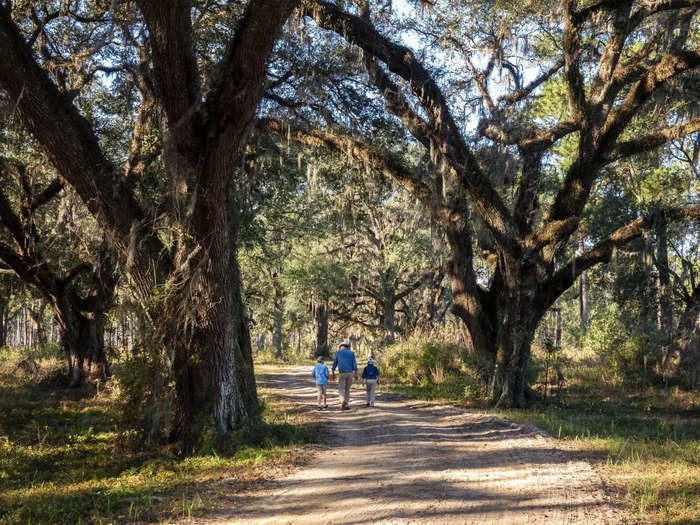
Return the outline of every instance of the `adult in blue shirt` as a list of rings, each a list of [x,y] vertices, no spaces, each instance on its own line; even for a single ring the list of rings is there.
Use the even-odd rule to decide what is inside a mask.
[[[349,410],[350,391],[353,379],[358,379],[358,368],[355,354],[350,349],[350,343],[344,340],[339,346],[339,350],[335,355],[332,367],[332,379],[335,379],[335,371],[337,367],[339,371],[339,393],[342,401],[341,410]]]

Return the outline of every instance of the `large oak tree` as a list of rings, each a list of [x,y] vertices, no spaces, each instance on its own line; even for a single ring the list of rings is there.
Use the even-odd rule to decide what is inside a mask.
[[[531,343],[537,325],[549,307],[586,269],[610,259],[615,250],[660,222],[687,220],[700,217],[700,207],[666,209],[640,218],[612,232],[592,248],[577,255],[568,250],[595,182],[605,168],[619,161],[664,146],[669,140],[700,131],[700,118],[680,115],[670,109],[655,121],[656,129],[640,130],[639,120],[662,93],[681,89],[689,74],[700,68],[700,48],[693,47],[692,28],[700,1],[583,1],[537,2],[534,15],[525,8],[519,31],[532,31],[539,21],[550,20],[546,35],[554,41],[549,59],[543,57],[542,71],[525,84],[521,68],[507,58],[521,34],[494,31],[483,41],[473,34],[462,38],[457,27],[473,19],[475,28],[490,18],[498,26],[501,17],[490,2],[465,2],[462,9],[477,5],[485,18],[461,16],[463,12],[443,10],[440,19],[454,22],[423,36],[442,46],[446,57],[460,56],[470,75],[469,82],[447,84],[411,48],[386,36],[383,11],[373,18],[367,3],[353,13],[325,0],[302,1],[302,14],[361,50],[370,82],[383,97],[388,112],[398,118],[415,140],[426,148],[435,168],[430,175],[396,160],[355,133],[334,126],[311,128],[265,120],[258,123],[261,130],[284,134],[306,144],[333,149],[356,158],[404,185],[425,204],[446,235],[453,255],[449,270],[456,314],[464,321],[468,339],[487,364],[485,372],[494,402],[516,407],[524,405],[531,393],[526,380]],[[523,118],[524,109],[545,82],[561,79],[568,97],[568,111],[556,121]],[[542,188],[547,177],[547,159],[564,138],[575,140],[576,152],[547,208],[541,209]],[[469,136],[454,115],[465,108],[464,99],[477,98],[482,115],[476,132]],[[497,147],[518,159],[503,173],[495,173],[478,151],[485,146]],[[474,257],[482,256],[491,268],[488,281],[478,280]],[[492,81],[498,69],[512,81],[510,89],[492,89]],[[502,179],[513,181],[507,192],[494,181]],[[474,254],[478,233],[480,253]],[[465,94],[454,85],[467,85]]]
[[[185,0],[142,1],[131,3],[111,3],[133,20],[129,27],[121,27],[113,13],[101,12],[88,16],[64,3],[48,4],[43,20],[34,9],[29,22],[11,2],[0,4],[0,88],[6,92],[30,133],[48,156],[59,174],[73,187],[105,232],[112,248],[119,257],[138,298],[152,324],[154,352],[164,347],[169,376],[176,384],[176,406],[173,436],[183,437],[188,448],[194,446],[203,425],[212,420],[221,433],[234,429],[255,413],[257,406],[248,329],[241,297],[236,258],[237,237],[239,228],[237,177],[242,151],[264,89],[267,61],[281,27],[296,3],[292,0],[255,0],[247,4],[233,27],[226,29],[230,35],[213,65],[196,55],[195,42],[199,28],[193,28],[194,2]],[[75,95],[62,82],[61,65],[73,65],[84,79],[93,76],[96,68],[77,60],[98,48],[98,43],[68,57],[49,56],[51,49],[42,39],[43,25],[63,16],[73,20],[67,30],[87,24],[105,35],[99,47],[123,34],[122,46],[133,46],[141,63],[103,64],[102,70],[130,72],[142,83],[142,109],[149,109],[163,136],[163,160],[168,196],[157,209],[152,209],[138,199],[131,178],[139,173],[128,166],[139,155],[140,128],[145,119],[139,114],[126,170],[105,153],[99,131],[75,103]]]

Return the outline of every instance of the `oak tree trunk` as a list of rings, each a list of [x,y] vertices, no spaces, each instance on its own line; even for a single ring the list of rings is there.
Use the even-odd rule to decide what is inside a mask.
[[[382,316],[381,320],[382,326],[386,334],[384,340],[386,344],[393,344],[395,340],[395,297],[391,290],[387,290],[382,305]]]
[[[55,315],[60,327],[60,339],[61,345],[66,355],[69,367],[69,387],[74,388],[82,386],[90,369],[94,366],[103,378],[110,375],[110,368],[104,348],[104,308],[96,308],[89,312],[82,310],[79,298],[70,290],[61,296],[55,297],[52,306]]]

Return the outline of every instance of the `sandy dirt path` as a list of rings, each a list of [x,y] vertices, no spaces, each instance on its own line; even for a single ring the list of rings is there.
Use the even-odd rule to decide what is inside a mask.
[[[364,391],[354,387],[352,410],[340,412],[336,384],[329,385],[329,410],[317,414],[329,423],[328,449],[322,449],[306,467],[256,490],[234,496],[232,508],[214,518],[214,523],[259,524],[391,524],[418,523],[444,524],[483,523],[496,524],[602,524],[623,522],[617,511],[608,503],[599,477],[587,463],[575,460],[553,440],[537,429],[486,415],[466,412],[460,409],[380,394],[374,409],[364,407]],[[310,379],[308,366],[292,369],[263,369],[267,390],[273,395],[315,409],[315,388]]]

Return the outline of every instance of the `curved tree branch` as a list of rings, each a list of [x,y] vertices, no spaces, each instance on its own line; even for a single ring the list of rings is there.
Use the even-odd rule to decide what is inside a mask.
[[[509,249],[517,250],[514,240],[517,229],[511,214],[488,178],[482,171],[475,157],[465,142],[453,118],[443,93],[431,75],[417,59],[409,48],[392,42],[381,34],[366,20],[343,11],[334,4],[321,0],[306,0],[302,3],[301,14],[312,18],[322,28],[334,31],[349,42],[358,46],[365,52],[386,64],[388,70],[405,80],[427,114],[434,134],[440,138],[437,148],[438,167],[443,161],[453,169],[460,182],[471,196],[480,215],[493,234]]]
[[[426,184],[421,175],[413,172],[397,160],[388,155],[377,148],[363,142],[349,133],[341,133],[317,129],[311,129],[307,130],[271,119],[259,119],[255,128],[260,132],[282,136],[301,144],[317,148],[323,148],[343,154],[348,154],[360,161],[373,170],[395,181],[406,188],[432,212],[437,220],[446,224],[461,218],[457,211],[444,205],[441,198],[433,188]]]
[[[556,272],[540,286],[545,293],[546,301],[550,304],[565,291],[572,286],[581,273],[599,263],[609,262],[615,250],[635,239],[661,222],[668,223],[700,219],[700,206],[665,209],[657,211],[643,218],[638,219],[614,231],[590,250],[576,257]]]

